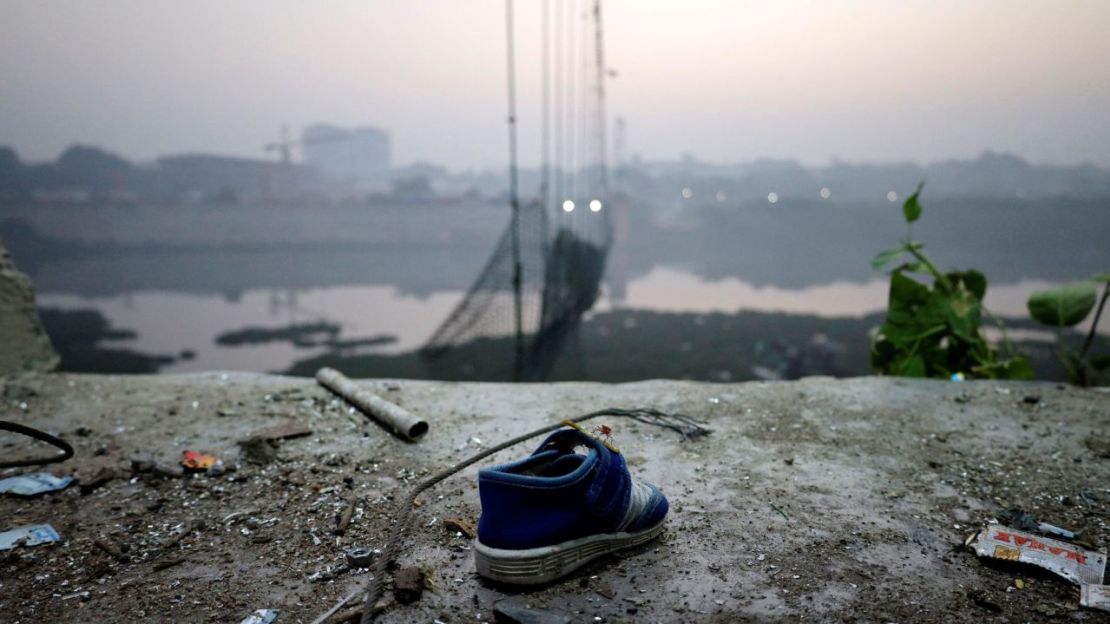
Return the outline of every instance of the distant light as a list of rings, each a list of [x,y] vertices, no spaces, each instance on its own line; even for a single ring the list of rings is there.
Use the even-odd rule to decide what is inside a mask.
[[[886,197],[889,202],[896,202],[898,198],[898,194],[894,191],[892,190],[887,193]]]
[[[589,209],[593,212],[599,212],[602,208],[602,202],[597,199],[592,199],[589,204]]]
[[[686,187],[682,189],[681,194],[683,198],[688,199],[692,198],[693,194],[693,190],[688,187]]]
[[[727,198],[726,193],[722,191],[718,191],[715,196],[716,200],[719,202],[724,202]]]
[[[572,200],[565,200],[562,205],[563,211],[569,213],[574,211],[575,205]]]
[[[819,192],[821,199],[827,199],[831,197],[831,190],[827,187],[822,187]]]
[[[779,198],[778,194],[775,192],[770,192],[767,196],[768,201],[773,204],[778,202]]]

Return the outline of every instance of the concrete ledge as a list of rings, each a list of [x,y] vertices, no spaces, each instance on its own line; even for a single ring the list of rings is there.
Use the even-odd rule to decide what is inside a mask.
[[[28,371],[40,372],[53,370],[58,364],[58,356],[53,350],[50,341],[41,324],[35,305],[34,289],[30,279],[17,269],[9,253],[0,242],[0,377]]]
[[[317,583],[309,577],[341,562],[346,546],[382,547],[393,500],[418,479],[494,443],[550,422],[606,407],[651,406],[704,419],[715,432],[705,439],[681,443],[671,432],[617,419],[607,421],[634,471],[662,487],[674,507],[665,538],[628,556],[596,562],[570,579],[536,591],[515,594],[475,576],[468,538],[444,529],[442,519],[460,517],[476,521],[480,512],[473,468],[433,489],[418,509],[402,563],[425,565],[437,589],[410,606],[392,605],[381,617],[385,622],[491,622],[493,604],[504,598],[568,614],[576,621],[866,621],[1031,621],[1077,609],[1077,590],[1047,574],[984,565],[959,545],[1000,507],[1020,506],[1053,524],[1075,529],[1094,545],[1110,545],[1106,511],[1110,495],[1110,459],[1100,457],[1096,440],[1110,432],[1110,393],[1041,383],[945,382],[880,378],[732,384],[653,381],[616,385],[585,383],[525,385],[374,380],[363,383],[428,420],[432,430],[418,445],[399,442],[307,380],[251,373],[137,377],[35,375],[5,382],[0,416],[63,433],[79,454],[52,472],[89,478],[108,467],[121,476],[84,495],[77,486],[36,499],[0,498],[0,528],[49,521],[66,540],[63,544],[0,553],[0,611],[12,622],[238,621],[257,608],[281,608],[279,623],[308,622],[367,579],[365,573],[342,573]],[[186,449],[209,451],[234,465],[239,438],[290,418],[311,426],[314,435],[283,442],[276,464],[250,465],[217,477],[164,478],[131,474],[129,458],[144,452],[172,466]],[[120,562],[93,544],[98,537],[129,547],[129,562]],[[351,500],[356,509],[346,536],[332,535],[335,519]],[[27,447],[22,440],[0,436],[0,455],[11,456]],[[530,452],[524,446],[494,458],[499,461]],[[1097,620],[1100,614],[1079,610],[1071,618]],[[1017,576],[1030,581],[1008,591]]]

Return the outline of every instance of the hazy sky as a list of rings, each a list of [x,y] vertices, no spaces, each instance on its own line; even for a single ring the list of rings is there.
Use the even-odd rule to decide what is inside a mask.
[[[652,158],[674,158],[686,151],[713,161],[739,161],[762,157],[790,157],[821,164],[833,157],[854,161],[970,157],[985,149],[1012,151],[1036,161],[1110,163],[1110,0],[797,0],[607,0],[605,10],[608,61],[620,74],[610,82],[610,111],[627,119],[629,152]],[[98,143],[135,159],[182,151],[207,151],[257,157],[287,121],[295,131],[314,121],[377,125],[393,133],[395,162],[426,160],[456,167],[501,165],[506,162],[503,0],[125,0],[0,0],[0,143],[14,146],[26,160],[52,159],[70,142]],[[538,152],[539,0],[517,0],[522,159],[535,164]]]

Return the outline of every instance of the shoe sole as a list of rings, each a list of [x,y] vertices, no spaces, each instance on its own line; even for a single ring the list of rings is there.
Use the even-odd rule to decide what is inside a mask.
[[[623,532],[593,535],[550,546],[529,549],[515,550],[491,548],[476,540],[474,548],[476,568],[479,575],[495,581],[517,585],[537,585],[553,581],[567,575],[576,569],[601,556],[643,544],[655,538],[663,531],[665,521],[660,521],[657,525],[634,533]]]

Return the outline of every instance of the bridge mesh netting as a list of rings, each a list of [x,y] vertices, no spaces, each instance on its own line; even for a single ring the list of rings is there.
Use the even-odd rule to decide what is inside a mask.
[[[522,351],[517,354],[514,280],[513,223],[509,223],[499,240],[492,256],[467,294],[432,336],[422,350],[423,359],[435,379],[545,379],[566,339],[577,326],[582,316],[596,302],[611,240],[611,228],[608,210],[593,212],[586,205],[569,214],[561,210],[552,220],[556,226],[549,229],[549,214],[540,200],[521,205],[519,213],[519,254],[521,265],[521,311]]]
[[[596,300],[612,238],[606,164],[605,69],[602,39],[601,1],[557,0],[542,3],[542,72],[541,153],[543,165],[539,199],[521,204],[499,241],[491,258],[469,292],[421,350],[432,377],[450,379],[545,379],[563,345]],[[516,132],[512,2],[507,3],[507,49],[510,156],[510,197],[517,206]]]

